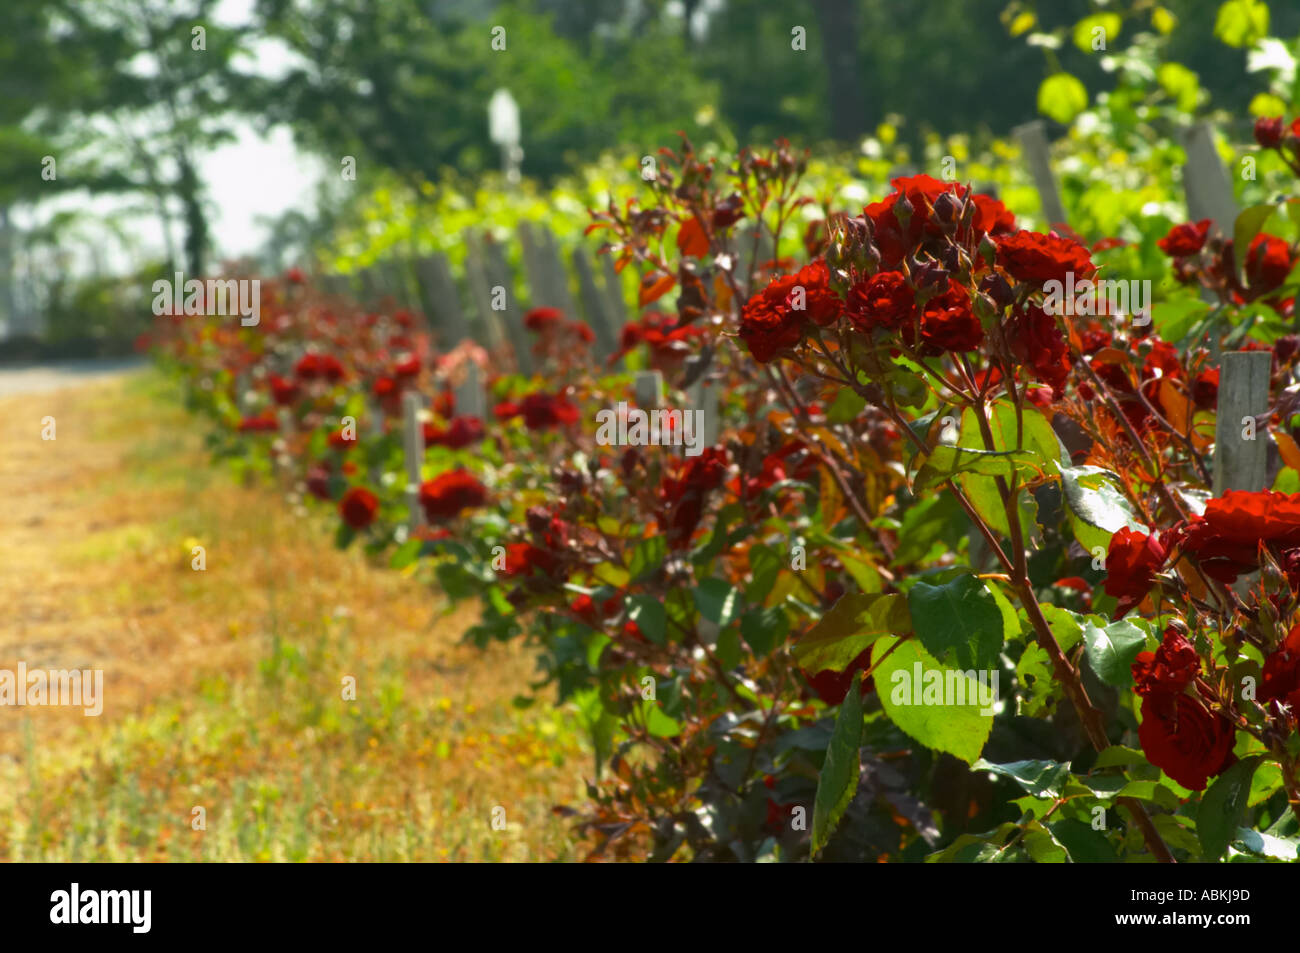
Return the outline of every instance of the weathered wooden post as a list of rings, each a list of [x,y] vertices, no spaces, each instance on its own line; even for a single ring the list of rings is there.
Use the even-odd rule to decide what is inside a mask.
[[[477,314],[480,331],[475,336],[475,340],[493,349],[504,350],[508,343],[498,314],[492,307],[492,288],[480,249],[479,241],[469,228],[463,234],[466,250],[465,267],[472,300]]]
[[[420,490],[425,449],[420,412],[425,402],[423,395],[416,391],[408,391],[403,394],[403,442],[406,476],[405,492],[409,514],[409,528],[412,533],[424,525],[424,514],[420,501]]]
[[[720,396],[716,387],[708,378],[707,369],[700,366],[705,359],[702,355],[694,355],[687,358],[685,362],[687,379],[694,379],[687,389],[687,411],[701,410],[700,435],[704,448],[716,446],[720,431]]]
[[[531,375],[535,369],[535,362],[531,350],[529,336],[523,324],[523,315],[515,298],[513,277],[500,244],[494,241],[485,241],[484,246],[487,278],[492,287],[504,289],[502,317],[509,343],[512,348],[519,371],[525,375]]]
[[[1040,204],[1049,229],[1055,226],[1068,224],[1065,210],[1050,163],[1050,150],[1046,135],[1045,123],[1041,120],[1036,120],[1014,128],[1013,133],[1021,145],[1025,160],[1040,197]]]
[[[1266,488],[1268,434],[1256,435],[1257,418],[1268,411],[1272,355],[1271,351],[1235,351],[1222,353],[1216,419],[1213,482],[1214,496],[1221,496],[1227,489],[1258,490]]]
[[[610,255],[606,254],[598,256],[602,259],[603,265],[606,297],[610,305],[610,313],[613,326],[617,334],[621,335],[622,328],[628,322],[628,313],[623,291],[622,280]]]
[[[435,329],[442,337],[444,346],[453,346],[470,335],[454,278],[445,255],[440,252],[417,260],[416,270],[422,292],[423,304]]]
[[[662,408],[663,398],[663,377],[661,372],[656,370],[638,372],[635,377],[634,384],[634,394],[638,406],[645,409]]]
[[[478,365],[472,361],[466,363],[464,380],[454,390],[456,414],[474,416],[486,422],[486,396]]]
[[[594,272],[585,248],[578,246],[573,249],[571,257],[578,277],[580,292],[587,324],[591,327],[596,338],[596,354],[602,361],[615,353],[618,347],[622,327],[616,327],[610,312],[610,304],[601,294],[596,282]]]
[[[1190,219],[1196,221],[1209,218],[1226,238],[1232,236],[1238,210],[1231,183],[1214,144],[1213,130],[1209,122],[1199,121],[1183,133],[1183,140],[1187,161],[1182,167],[1186,200]]]

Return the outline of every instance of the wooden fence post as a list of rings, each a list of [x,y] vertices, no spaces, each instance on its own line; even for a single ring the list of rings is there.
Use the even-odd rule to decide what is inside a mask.
[[[621,335],[621,330],[628,320],[628,312],[623,293],[622,279],[610,255],[599,255],[603,263],[605,294],[610,306],[610,313],[613,326],[617,334]]]
[[[421,468],[424,460],[425,450],[420,412],[425,402],[423,395],[416,391],[406,391],[403,395],[403,442],[406,476],[405,492],[409,514],[409,526],[412,533],[424,525],[424,514],[420,502],[420,488],[422,481]]]
[[[1257,434],[1255,417],[1267,412],[1269,404],[1269,386],[1272,358],[1271,351],[1235,351],[1222,353],[1215,435],[1213,493],[1217,498],[1227,489],[1260,490],[1265,488],[1268,444],[1267,433]]]
[[[513,276],[500,245],[490,240],[483,243],[488,281],[494,287],[505,288],[504,301],[505,307],[502,313],[508,342],[513,352],[518,369],[523,375],[531,375],[535,369],[535,362],[531,351],[529,335],[523,324],[523,314],[516,298]]]
[[[442,332],[444,339],[442,343],[449,347],[457,344],[470,334],[462,308],[457,287],[445,255],[439,252],[416,260],[416,270],[421,288],[424,307],[436,331]]]
[[[1044,217],[1049,229],[1055,226],[1068,224],[1066,214],[1051,167],[1049,145],[1046,137],[1045,124],[1042,120],[1036,120],[1014,128],[1013,134],[1020,142],[1026,163],[1039,194]]]
[[[466,364],[464,381],[454,390],[455,414],[475,416],[486,423],[486,396],[482,382],[478,365],[471,360]]]
[[[596,354],[602,361],[617,351],[622,328],[616,328],[610,312],[609,302],[601,295],[596,283],[594,272],[585,247],[578,246],[573,249],[571,257],[577,274],[586,320],[596,337]]]
[[[492,349],[504,350],[507,344],[504,330],[497,312],[493,310],[491,286],[478,241],[469,228],[463,234],[466,249],[465,270],[481,333],[474,338]]]
[[[720,431],[720,396],[714,383],[708,379],[707,370],[701,370],[698,365],[706,359],[700,355],[692,355],[685,360],[687,378],[694,377],[694,381],[687,390],[687,411],[698,410],[702,412],[701,426],[699,431],[703,448],[716,446]]]
[[[637,405],[644,409],[650,409],[662,407],[663,399],[663,377],[661,371],[653,370],[638,372],[635,377],[634,386],[634,392]]]
[[[1188,161],[1182,167],[1188,212],[1191,220],[1210,219],[1226,238],[1232,236],[1238,209],[1230,180],[1214,145],[1213,129],[1208,122],[1199,121],[1184,133],[1183,141]]]

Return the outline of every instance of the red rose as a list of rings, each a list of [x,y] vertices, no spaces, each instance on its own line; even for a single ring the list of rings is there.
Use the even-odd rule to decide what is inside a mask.
[[[394,376],[401,378],[409,378],[417,376],[421,369],[421,359],[416,355],[409,355],[395,364],[394,369]]]
[[[354,433],[350,434],[345,433],[342,427],[331,432],[328,437],[327,441],[330,447],[339,450],[346,450],[358,443],[358,439]]]
[[[556,561],[553,555],[545,550],[525,542],[507,544],[503,573],[510,577],[531,575],[535,570],[548,574],[555,568]]]
[[[1162,643],[1156,652],[1144,651],[1138,654],[1131,667],[1137,694],[1144,697],[1153,694],[1178,694],[1192,684],[1201,672],[1201,661],[1192,644],[1181,632],[1171,627],[1165,630]]]
[[[1261,675],[1258,701],[1265,706],[1273,700],[1290,706],[1293,718],[1300,714],[1300,623],[1292,628],[1281,645],[1265,659]]]
[[[1008,325],[1006,336],[1013,355],[1033,371],[1036,378],[1046,384],[1058,394],[1063,390],[1071,366],[1068,343],[1055,318],[1036,306],[1016,314]]]
[[[1203,515],[1192,518],[1180,531],[1182,548],[1194,555],[1207,574],[1227,584],[1234,583],[1238,575],[1259,568],[1259,546],[1264,545],[1279,553],[1300,547],[1300,494],[1290,495],[1269,491],[1227,490],[1223,497],[1209,500]]]
[[[852,286],[847,295],[846,310],[850,321],[856,326],[867,331],[878,326],[893,330],[901,327],[910,320],[914,303],[914,293],[903,274],[896,271],[882,271]]]
[[[983,339],[983,330],[979,321],[972,311],[970,297],[965,287],[949,278],[947,289],[941,294],[927,301],[922,311],[921,322],[921,337],[923,342],[944,351],[968,351],[977,348]]]
[[[1038,285],[1055,280],[1065,283],[1067,273],[1073,273],[1076,280],[1090,275],[1094,270],[1088,249],[1074,241],[1055,235],[1021,230],[997,239],[997,262],[1007,272],[1018,280]]]
[[[787,303],[796,282],[795,276],[782,276],[774,280],[764,289],[753,296],[743,307],[739,335],[755,359],[761,363],[770,362],[780,350],[796,346],[802,338],[802,316],[790,310]]]
[[[1220,377],[1220,370],[1216,368],[1209,368],[1201,371],[1194,380],[1192,386],[1192,397],[1197,408],[1205,410],[1213,410],[1217,405],[1217,400]]]
[[[1253,293],[1264,294],[1274,290],[1283,284],[1292,269],[1292,263],[1289,244],[1284,240],[1267,234],[1259,234],[1252,240],[1247,253],[1245,269],[1248,286]]]
[[[420,501],[429,522],[438,522],[453,518],[465,509],[481,506],[487,499],[487,488],[464,468],[458,468],[423,483],[419,492]]]
[[[371,524],[375,519],[378,509],[379,501],[375,494],[363,487],[352,487],[344,495],[339,504],[339,511],[345,523],[354,530],[360,530]]]
[[[299,395],[300,389],[297,383],[291,380],[273,374],[269,377],[273,400],[278,406],[289,406],[295,403]]]
[[[553,396],[542,393],[534,393],[525,397],[520,407],[520,411],[524,417],[526,427],[530,430],[552,429],[564,425],[575,424],[579,418],[579,408],[561,395]]]
[[[1121,617],[1143,600],[1153,586],[1156,575],[1168,555],[1166,548],[1156,534],[1147,535],[1124,526],[1112,536],[1106,559],[1106,577],[1103,584],[1106,592],[1118,600],[1115,617]]]
[[[908,254],[914,251],[926,234],[935,202],[941,194],[950,193],[961,199],[967,191],[957,184],[939,181],[927,175],[922,174],[912,177],[901,177],[891,181],[896,191],[881,201],[864,207],[864,215],[872,222],[874,243],[880,254],[883,266],[888,269],[896,268]],[[900,208],[905,209],[900,219]]]
[[[975,231],[999,236],[1015,230],[1015,217],[1001,201],[983,194],[977,193],[972,196],[976,211],[972,224]]]
[[[453,449],[461,449],[483,439],[485,432],[483,424],[479,418],[472,416],[460,416],[453,419],[445,430],[428,423],[422,425],[425,446],[443,446]]]
[[[1145,696],[1142,703],[1139,739],[1147,759],[1179,784],[1191,790],[1204,790],[1209,777],[1219,774],[1235,761],[1232,750],[1235,739],[1234,727],[1223,717],[1210,711],[1199,695],[1156,693]]]
[[[320,500],[327,502],[330,498],[330,473],[328,468],[321,464],[314,464],[307,469],[305,481],[306,488],[311,495]]]
[[[536,332],[542,332],[564,319],[564,315],[560,309],[552,307],[538,307],[530,310],[525,314],[523,323],[528,330]]]
[[[818,259],[801,269],[793,276],[794,283],[785,303],[793,316],[807,319],[822,327],[832,325],[843,310],[843,302],[829,287],[829,273],[823,260]],[[803,308],[797,308],[799,292],[803,288]]]
[[[1161,251],[1172,258],[1184,258],[1199,253],[1205,244],[1211,223],[1211,219],[1204,219],[1194,223],[1187,223],[1174,226],[1157,244]]]
[[[699,455],[688,459],[675,476],[665,476],[659,490],[660,504],[659,521],[671,548],[680,549],[687,546],[703,514],[703,507],[706,495],[719,488],[724,481],[727,467],[725,450],[709,448]]]
[[[257,415],[243,417],[238,426],[239,432],[274,432],[280,427],[275,415],[270,410]]]
[[[1282,117],[1259,117],[1254,127],[1254,138],[1261,147],[1273,149],[1278,148],[1281,144],[1283,135],[1284,121]]]

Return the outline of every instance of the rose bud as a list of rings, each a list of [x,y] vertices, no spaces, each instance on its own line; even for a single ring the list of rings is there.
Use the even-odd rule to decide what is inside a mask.
[[[1263,148],[1276,149],[1281,145],[1283,133],[1283,118],[1279,117],[1262,117],[1257,120],[1254,129],[1254,137],[1257,143]]]

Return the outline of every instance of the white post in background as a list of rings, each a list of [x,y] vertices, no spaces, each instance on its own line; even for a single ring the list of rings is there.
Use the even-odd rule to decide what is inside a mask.
[[[488,105],[490,140],[501,148],[503,170],[510,185],[517,185],[520,180],[519,164],[524,154],[520,144],[520,121],[518,105],[507,89],[498,89],[493,93]]]
[[[403,393],[403,441],[406,476],[406,497],[409,515],[409,526],[412,533],[424,525],[424,515],[420,502],[419,493],[422,480],[421,468],[424,459],[425,449],[420,411],[425,402],[423,396],[414,390]]]
[[[456,416],[464,415],[475,416],[486,423],[486,397],[478,365],[472,361],[467,361],[465,379],[454,391]]]
[[[1231,237],[1239,211],[1230,181],[1214,144],[1213,129],[1208,122],[1202,121],[1195,124],[1182,135],[1188,161],[1182,167],[1186,200],[1190,220],[1211,219],[1224,237]]]
[[[1043,120],[1036,120],[1014,128],[1013,134],[1020,142],[1026,163],[1039,194],[1044,217],[1049,230],[1057,224],[1068,224],[1064,208],[1050,164],[1050,151]]]

